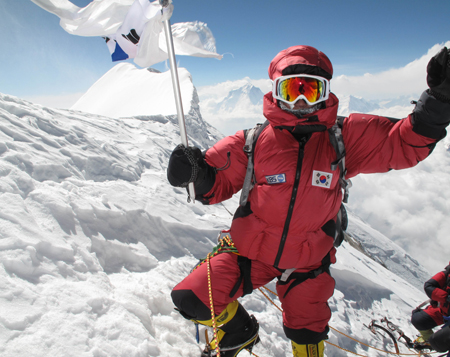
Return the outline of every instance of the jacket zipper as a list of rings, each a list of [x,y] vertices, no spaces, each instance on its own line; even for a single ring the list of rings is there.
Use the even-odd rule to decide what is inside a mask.
[[[304,136],[299,142],[299,149],[297,161],[297,165],[295,179],[289,205],[288,213],[286,218],[282,235],[279,247],[275,261],[274,266],[277,269],[283,252],[287,237],[295,203],[297,195],[301,174],[303,158],[304,158],[304,148],[307,140]]]

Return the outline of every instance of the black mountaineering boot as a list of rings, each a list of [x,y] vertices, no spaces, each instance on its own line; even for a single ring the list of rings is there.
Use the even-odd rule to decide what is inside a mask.
[[[254,345],[255,345],[259,342],[259,338],[258,334],[259,330],[259,325],[256,319],[253,315],[250,316],[246,310],[239,304],[235,314],[230,320],[218,329],[219,348],[221,357],[235,357],[244,349],[251,351]],[[215,348],[215,341],[213,340],[206,345],[200,357],[212,357],[217,355]]]

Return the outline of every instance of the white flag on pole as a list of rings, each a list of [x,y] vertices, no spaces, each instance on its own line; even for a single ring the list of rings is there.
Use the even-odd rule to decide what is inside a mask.
[[[78,7],[68,0],[30,0],[45,10],[56,15],[60,18],[60,24],[62,28],[70,34],[82,36],[105,36],[116,32],[124,20],[134,0],[94,0],[83,8]]]
[[[36,4],[59,17],[61,27],[70,34],[82,36],[101,36],[105,39],[113,61],[118,61],[133,58],[135,63],[142,67],[148,67],[156,63],[166,60],[168,57],[162,20],[170,18],[174,6],[162,8],[158,1],[140,0],[94,0],[84,8],[77,7],[68,0],[30,0]],[[223,58],[216,51],[214,36],[205,24],[201,22],[189,22],[172,24],[175,54],[202,57]]]

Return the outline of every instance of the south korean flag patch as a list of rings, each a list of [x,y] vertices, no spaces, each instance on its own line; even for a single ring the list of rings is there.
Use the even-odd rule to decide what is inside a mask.
[[[313,171],[312,184],[314,186],[326,188],[330,188],[333,176],[333,175],[334,174],[321,171],[317,171],[315,170]]]

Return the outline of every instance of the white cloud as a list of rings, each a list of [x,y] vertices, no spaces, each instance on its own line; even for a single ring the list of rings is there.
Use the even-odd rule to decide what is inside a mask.
[[[262,114],[262,105],[236,106],[232,112],[222,112],[218,113],[213,110],[207,108],[207,104],[203,102],[200,105],[202,116],[203,118],[225,135],[231,135],[235,133],[239,130],[252,128],[258,123],[264,122],[265,118]]]
[[[450,139],[446,138],[441,142],[439,142],[431,155],[415,167],[407,170],[393,171],[383,174],[360,175],[352,180],[354,184],[350,192],[349,206],[352,211],[373,227],[390,238],[406,250],[432,273],[439,271],[449,262],[450,250],[448,243],[448,237],[450,230],[450,222],[447,218],[450,214],[450,190],[448,186],[448,178],[450,174]]]
[[[265,93],[272,91],[272,81],[269,79],[261,79],[259,80],[250,80],[250,81],[254,86],[258,87]]]
[[[343,75],[333,78],[331,82],[331,90],[339,96],[350,95],[363,98],[369,100],[382,100],[412,95],[416,96],[427,88],[426,79],[426,67],[431,57],[438,53],[443,46],[450,48],[450,40],[445,43],[434,45],[421,57],[407,64],[403,67],[392,69],[378,73],[367,73],[361,76],[349,76]],[[241,80],[224,82],[210,86],[205,86],[197,88],[200,97],[205,98],[214,98],[216,99],[225,97],[229,91],[241,87],[247,83],[250,83],[258,87],[265,93],[271,91],[271,81],[268,79],[251,79],[247,77]]]
[[[375,74],[366,73],[364,76],[347,76],[343,75],[333,78],[331,82],[331,89],[338,95],[348,95],[359,96],[368,99],[383,99],[408,95],[417,95],[427,88],[426,79],[426,67],[431,57],[435,55],[444,45],[450,48],[450,40],[443,44],[437,44],[430,48],[426,54],[401,68],[395,68]]]
[[[450,48],[450,40],[443,44],[437,44],[430,48],[426,54],[400,68],[396,68],[374,74],[368,73],[362,76],[347,76],[343,75],[333,78],[331,82],[331,89],[342,101],[340,108],[340,116],[349,114],[344,107],[349,96],[358,97],[364,100],[379,101],[379,109],[371,109],[365,112],[374,114],[400,118],[405,117],[412,111],[413,107],[409,102],[413,99],[417,100],[423,90],[427,89],[426,78],[426,67],[431,57],[435,55],[444,45]],[[265,93],[271,91],[271,81],[267,79],[251,79],[247,77],[236,81],[228,81],[209,86],[205,86],[197,88],[199,96],[202,115],[209,123],[226,135],[234,134],[238,130],[251,127],[258,122],[264,121],[262,106],[246,106],[236,107],[232,113],[217,110],[213,105],[224,99],[231,91],[250,83],[259,88]],[[353,112],[360,112],[354,105],[349,110]],[[381,102],[390,100],[390,103]]]

